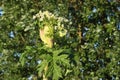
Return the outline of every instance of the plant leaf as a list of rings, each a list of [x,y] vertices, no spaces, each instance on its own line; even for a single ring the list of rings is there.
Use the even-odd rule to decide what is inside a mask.
[[[61,68],[56,64],[54,64],[53,75],[53,80],[59,80],[60,77],[62,77]]]
[[[37,69],[40,76],[42,73],[42,72],[44,69],[48,64],[49,63],[45,60],[43,60],[37,67],[39,68]]]

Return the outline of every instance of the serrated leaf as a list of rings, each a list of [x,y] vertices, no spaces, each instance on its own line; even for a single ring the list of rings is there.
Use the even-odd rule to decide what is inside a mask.
[[[47,54],[43,54],[38,57],[41,59],[45,59],[46,55]]]
[[[46,71],[46,76],[48,77],[52,77],[51,76],[53,72],[53,68],[54,70],[53,65],[50,65],[48,68],[47,73]]]
[[[66,59],[68,56],[69,55],[63,54],[59,56],[59,59]]]
[[[46,59],[48,62],[48,63],[52,61],[52,56],[48,54],[47,53]]]
[[[53,51],[54,56],[56,56],[62,52],[64,51],[64,49],[61,49]]]
[[[52,58],[52,56],[48,54],[43,54],[39,56],[40,59],[44,59],[48,61],[48,63],[51,62]]]
[[[61,61],[63,66],[64,65],[65,67],[65,65],[69,66],[69,60],[65,59],[60,59],[60,63]]]
[[[62,77],[61,69],[58,65],[54,64],[53,75],[53,80],[59,80],[60,77]]]
[[[39,74],[40,76],[41,74],[44,69],[48,64],[49,63],[45,60],[43,60],[37,67],[39,68],[37,69]]]

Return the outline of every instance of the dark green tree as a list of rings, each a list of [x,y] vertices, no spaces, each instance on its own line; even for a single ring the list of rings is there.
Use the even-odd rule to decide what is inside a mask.
[[[0,80],[29,80],[27,79],[34,80],[90,80],[119,80],[120,78],[120,21],[120,1],[118,0],[61,0],[0,0],[0,9],[3,9],[2,17],[0,14],[0,72]],[[42,23],[39,20],[41,17],[34,19],[32,18],[40,11],[47,11],[53,14],[57,17],[61,17],[66,19],[70,22],[65,23],[64,21],[60,23],[64,25],[64,29],[68,31],[64,36],[60,37],[59,33],[59,29],[55,29],[52,34],[53,40],[53,44],[52,48],[47,47],[41,39],[40,37],[39,30],[40,28],[44,28],[44,25],[49,24],[49,26],[55,27],[58,24],[57,19],[52,19],[48,20],[45,18]],[[47,69],[45,69],[46,67],[47,65]]]

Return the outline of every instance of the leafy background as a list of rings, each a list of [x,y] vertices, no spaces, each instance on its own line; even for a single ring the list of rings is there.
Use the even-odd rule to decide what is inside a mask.
[[[0,80],[40,80],[44,78],[42,76],[44,72],[48,80],[86,80],[90,79],[95,80],[119,80],[120,78],[120,21],[120,1],[118,0],[62,0],[0,0],[1,12],[3,8],[3,14],[0,13],[0,70]],[[68,30],[68,34],[64,37],[60,38],[59,37],[55,37],[56,44],[53,48],[49,48],[45,47],[43,43],[39,37],[39,28],[37,24],[36,26],[36,22],[33,18],[33,15],[37,14],[40,10],[44,11],[47,10],[59,16],[63,16],[71,21],[71,25],[66,25],[66,29]],[[48,65],[48,69],[46,73],[43,70],[46,65]]]

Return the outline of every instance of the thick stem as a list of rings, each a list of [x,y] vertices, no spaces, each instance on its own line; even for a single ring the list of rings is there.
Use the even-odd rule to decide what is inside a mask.
[[[40,29],[39,32],[40,38],[44,43],[47,47],[52,48],[53,46],[53,39],[50,37],[45,35],[48,35],[49,29],[48,30],[47,26],[45,26],[44,29]],[[48,80],[48,79],[45,75],[48,69],[48,65],[46,65],[45,69],[44,67],[43,80]]]
[[[44,69],[43,80],[48,80],[48,79],[45,75],[47,71],[48,67],[47,65]]]

